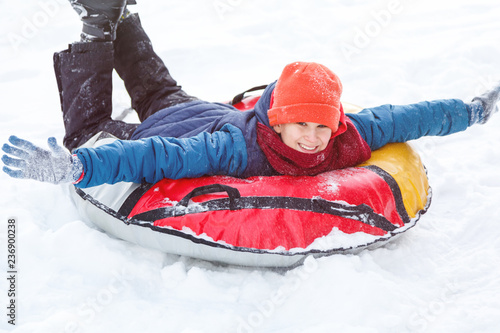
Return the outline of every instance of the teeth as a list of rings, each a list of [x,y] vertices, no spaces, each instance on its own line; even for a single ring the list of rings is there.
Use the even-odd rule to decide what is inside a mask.
[[[312,151],[316,149],[316,147],[312,147],[304,146],[303,144],[299,144],[301,148],[306,149],[304,150]]]

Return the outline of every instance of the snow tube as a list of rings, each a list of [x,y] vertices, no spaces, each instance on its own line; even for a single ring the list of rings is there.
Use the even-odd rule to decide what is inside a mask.
[[[120,183],[85,189],[71,188],[71,193],[80,214],[109,234],[142,246],[157,249],[168,253],[228,264],[259,267],[291,267],[299,264],[309,255],[322,256],[340,253],[354,253],[364,249],[377,247],[393,239],[413,226],[430,203],[430,190],[426,173],[418,154],[405,142],[388,145],[374,152],[371,159],[359,166],[312,176],[295,177],[289,176],[255,177],[241,179],[225,176],[215,176],[178,180],[164,179],[155,184]],[[245,109],[252,108],[259,96],[233,101],[236,108]],[[85,145],[92,146],[107,143],[114,139],[101,133]],[[359,108],[343,102],[345,112],[357,112]]]

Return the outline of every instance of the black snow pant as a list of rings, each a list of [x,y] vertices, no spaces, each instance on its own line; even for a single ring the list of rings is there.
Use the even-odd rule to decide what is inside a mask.
[[[123,80],[132,102],[132,106],[137,112],[141,122],[156,112],[167,107],[198,99],[185,93],[172,77],[163,62],[153,50],[151,41],[142,28],[140,20],[137,14],[133,14],[120,23],[117,30],[117,39],[113,42],[98,42],[76,43],[71,44],[67,50],[54,54],[54,67],[61,100],[65,130],[64,145],[70,151],[83,144],[100,131],[105,131],[121,139],[129,139],[137,128],[138,124],[131,124],[112,119],[112,73],[114,68]]]

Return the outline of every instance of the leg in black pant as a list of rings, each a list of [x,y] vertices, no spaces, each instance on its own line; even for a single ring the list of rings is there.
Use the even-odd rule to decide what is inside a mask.
[[[138,125],[111,119],[112,107],[112,72],[114,67],[123,80],[132,100],[132,106],[137,112],[141,121],[163,108],[198,99],[187,95],[172,77],[162,61],[153,50],[150,40],[142,28],[138,15],[134,13],[118,25],[117,38],[114,42],[97,42],[75,43],[71,45],[68,50],[54,54],[54,66],[59,89],[66,133],[64,140],[64,144],[69,150],[73,150],[84,143],[100,131],[105,131],[121,139],[129,139]]]
[[[141,121],[143,121],[156,112],[162,109],[181,103],[197,100],[198,99],[185,93],[182,89],[172,77],[163,62],[153,50],[151,41],[142,28],[138,14],[132,14],[120,23],[117,30],[117,37],[114,43],[114,65],[117,72],[124,81],[127,90],[132,100],[132,106],[137,112]]]
[[[128,139],[139,125],[116,121],[111,119],[112,107],[112,82],[113,60],[113,44],[109,42],[89,42],[71,44],[68,50],[54,54],[54,65],[60,96],[66,133],[64,139],[65,148],[72,150],[83,144],[98,132],[105,131],[121,139]]]

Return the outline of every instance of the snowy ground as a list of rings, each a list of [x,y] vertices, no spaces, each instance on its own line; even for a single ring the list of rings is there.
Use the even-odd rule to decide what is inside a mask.
[[[304,266],[284,273],[217,266],[210,263],[164,254],[111,238],[81,221],[62,188],[28,181],[16,181],[0,174],[0,266],[5,275],[0,277],[1,302],[0,331],[29,332],[427,332],[498,332],[500,325],[500,155],[500,114],[487,124],[447,138],[426,138],[414,143],[427,166],[434,193],[432,206],[416,227],[388,246],[356,255],[338,255],[306,262]],[[174,76],[190,93],[209,100],[222,101],[247,88],[276,79],[284,65],[294,60],[319,61],[334,70],[344,81],[344,100],[364,106],[408,103],[440,98],[460,98],[468,100],[500,79],[500,9],[494,0],[465,1],[395,0],[390,1],[216,0],[162,1],[141,0],[132,10],[141,12],[142,22]],[[63,132],[57,89],[52,70],[52,54],[78,38],[80,22],[66,0],[22,0],[13,8],[8,1],[0,1],[0,80],[1,104],[0,143],[13,133],[42,145],[51,134],[62,140]],[[9,217],[17,220],[18,259],[16,325],[8,325],[7,225]],[[117,112],[128,106],[126,91],[116,81],[115,105]]]

